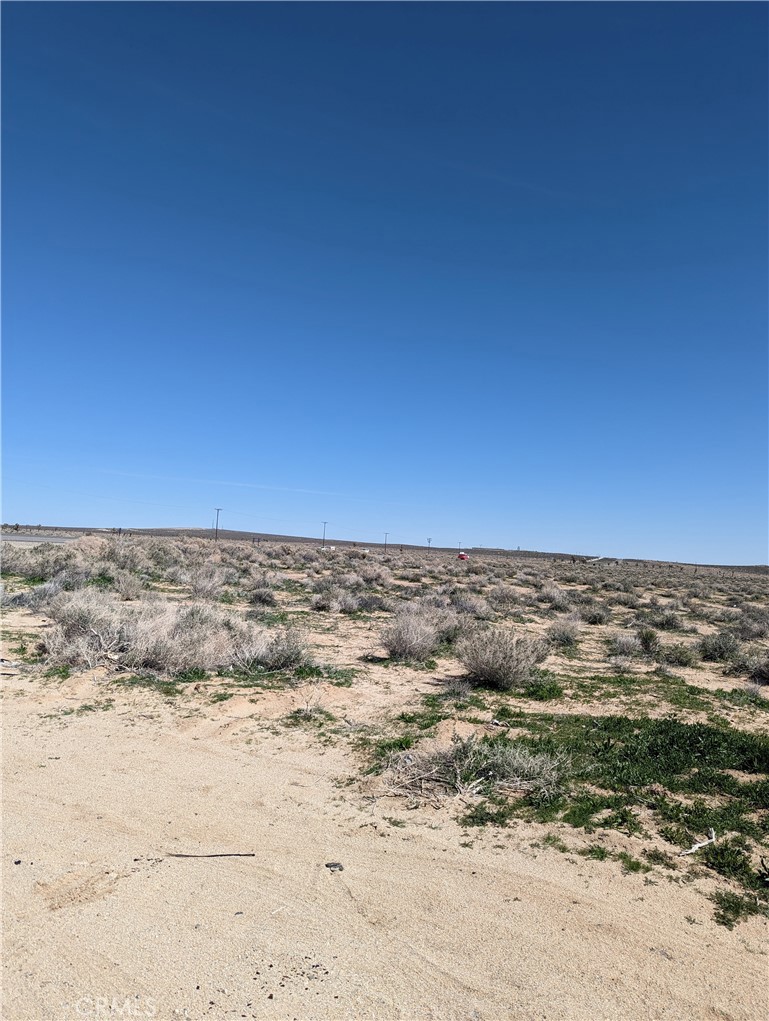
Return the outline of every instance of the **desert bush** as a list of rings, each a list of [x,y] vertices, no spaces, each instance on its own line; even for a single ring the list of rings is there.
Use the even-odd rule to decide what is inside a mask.
[[[626,675],[633,672],[633,660],[627,656],[618,655],[611,658],[611,666],[617,675]]]
[[[658,662],[667,665],[687,667],[691,667],[697,664],[698,658],[696,649],[691,646],[681,643],[676,643],[671,645],[661,645],[656,649],[655,657]]]
[[[595,603],[584,607],[580,611],[580,618],[587,624],[593,626],[606,624],[610,618],[611,613],[609,607],[600,603]]]
[[[541,640],[515,635],[512,631],[497,629],[478,630],[464,639],[457,649],[457,656],[467,670],[472,680],[505,690],[523,686],[532,681],[536,665],[546,658],[548,650],[547,643]]]
[[[637,634],[640,645],[645,655],[654,656],[660,647],[660,640],[658,634],[653,628],[647,627],[643,627],[638,630]]]
[[[740,652],[740,644],[734,632],[723,630],[714,634],[702,638],[699,643],[699,650],[703,660],[710,662],[728,662],[737,658]]]
[[[769,633],[769,610],[762,607],[754,607],[746,605],[742,609],[742,613],[733,626],[733,630],[737,637],[743,640],[750,641],[767,637]]]
[[[383,629],[380,640],[391,658],[398,660],[408,660],[423,661],[435,653],[441,645],[455,641],[460,628],[460,620],[455,611],[437,606],[418,600],[414,600],[400,606],[390,624]]]
[[[487,600],[479,595],[463,592],[459,592],[452,595],[450,599],[451,604],[455,610],[481,620],[488,620],[492,618],[493,612]]]
[[[46,635],[44,642],[46,649],[56,663],[93,667],[117,654],[123,645],[122,622],[117,608],[111,597],[95,589],[85,589],[70,593],[62,592],[49,602],[48,611],[55,624]]]
[[[552,608],[561,612],[566,611],[571,607],[571,601],[569,595],[566,591],[553,582],[546,582],[543,586],[538,595],[538,600],[549,603]]]
[[[194,669],[211,670],[226,668],[232,664],[234,643],[240,632],[241,625],[218,609],[202,604],[187,606],[163,602],[139,607],[134,613],[126,613],[123,631],[125,646],[118,659],[127,666],[174,674]]]
[[[311,609],[334,612],[353,613],[359,610],[361,603],[360,597],[336,585],[323,586],[323,590],[311,598]]]
[[[492,607],[501,613],[505,613],[520,603],[520,597],[518,592],[512,586],[503,584],[495,587],[489,592],[488,599]]]
[[[161,600],[129,606],[103,591],[87,589],[72,593],[62,593],[51,601],[49,612],[56,625],[45,636],[46,649],[54,663],[92,667],[102,663],[111,663],[122,667],[174,674],[193,669],[213,670],[242,667],[249,657],[264,669],[285,669],[305,660],[306,650],[303,639],[294,630],[260,630],[211,606],[200,604],[185,606]]]
[[[30,549],[24,549],[10,543],[2,543],[2,572],[6,574],[43,581],[51,580],[66,568],[73,565],[77,558],[77,551],[71,547],[66,547],[49,544],[41,544]]]
[[[390,769],[396,776],[398,788],[421,796],[427,789],[434,793],[471,794],[489,794],[496,791],[527,794],[532,801],[545,803],[559,797],[565,790],[571,767],[569,758],[561,753],[535,752],[507,738],[477,739],[471,737],[467,739],[455,739],[448,748],[394,754],[390,762]]]
[[[306,641],[304,637],[297,629],[290,627],[285,629],[267,630],[246,635],[236,641],[234,648],[233,665],[245,673],[252,673],[260,669],[270,671],[290,669],[301,665],[307,661],[308,655]]]
[[[769,653],[765,648],[757,647],[750,647],[739,652],[731,662],[726,672],[730,674],[744,675],[757,684],[769,684]]]
[[[631,658],[640,656],[644,651],[641,643],[637,635],[630,633],[623,633],[612,636],[610,640],[610,655]]]
[[[681,630],[683,625],[680,616],[672,609],[664,608],[653,609],[648,615],[648,623],[655,628],[666,631],[674,631]]]
[[[760,684],[769,684],[769,654],[764,652],[748,660],[747,665],[747,673],[751,680]]]
[[[392,611],[394,604],[392,600],[375,593],[365,592],[358,596],[359,610],[363,612],[388,611]]]
[[[25,608],[35,612],[44,611],[51,600],[63,590],[63,585],[59,577],[10,595],[4,594],[2,603],[9,608]]]
[[[580,633],[579,618],[573,615],[571,615],[555,621],[546,632],[547,639],[553,646],[564,649],[573,649],[577,647]]]
[[[397,614],[393,622],[382,630],[381,641],[391,659],[421,661],[430,657],[439,645],[437,630],[429,618],[418,614],[401,612]]]
[[[359,567],[358,573],[366,584],[381,587],[386,587],[392,584],[392,572],[386,566],[374,563],[365,563]]]
[[[219,596],[226,579],[226,572],[219,567],[212,564],[206,564],[192,572],[189,581],[190,590],[193,597],[214,599]]]
[[[247,600],[251,605],[272,607],[277,605],[277,599],[275,593],[271,588],[262,585],[258,585],[247,591]]]
[[[113,587],[116,592],[123,600],[128,601],[136,600],[140,598],[144,590],[144,586],[141,581],[136,575],[120,569],[115,572],[113,580]]]

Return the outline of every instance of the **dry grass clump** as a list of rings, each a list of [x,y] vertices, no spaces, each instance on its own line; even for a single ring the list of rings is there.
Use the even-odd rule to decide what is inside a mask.
[[[383,629],[380,639],[390,658],[402,661],[424,661],[436,653],[441,645],[455,641],[460,629],[460,620],[455,611],[418,600],[414,600],[401,605],[396,612],[393,621]]]
[[[503,690],[510,690],[517,687],[524,687],[533,681],[535,667],[544,660],[549,652],[547,642],[538,639],[515,635],[512,631],[497,629],[478,630],[465,638],[456,650],[459,660],[466,668],[472,680]]]
[[[539,803],[551,801],[564,793],[571,766],[570,761],[566,755],[532,751],[524,745],[504,738],[478,740],[471,737],[466,739],[455,738],[448,748],[400,753],[392,757],[389,767],[397,789],[415,795],[453,794],[468,795],[489,794],[495,791],[526,794]]]

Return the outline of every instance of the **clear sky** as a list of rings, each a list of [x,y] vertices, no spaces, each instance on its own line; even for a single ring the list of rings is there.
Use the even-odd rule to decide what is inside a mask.
[[[285,3],[63,3],[3,3],[3,521],[102,526],[209,526],[218,506],[223,528],[319,535],[359,540],[496,546],[725,563],[767,562],[767,5],[760,3]]]

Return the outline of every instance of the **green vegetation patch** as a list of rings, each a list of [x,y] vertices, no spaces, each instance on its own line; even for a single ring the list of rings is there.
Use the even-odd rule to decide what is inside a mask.
[[[574,695],[581,699],[643,698],[658,701],[663,700],[677,709],[688,709],[692,711],[709,711],[716,701],[711,694],[662,669],[657,669],[653,673],[641,674],[630,673],[607,676],[593,676],[583,679],[575,679],[570,686]]]
[[[145,688],[156,692],[166,697],[175,697],[182,693],[182,689],[174,682],[163,679],[151,674],[141,674],[115,678],[111,683],[115,685],[129,689],[134,688]]]

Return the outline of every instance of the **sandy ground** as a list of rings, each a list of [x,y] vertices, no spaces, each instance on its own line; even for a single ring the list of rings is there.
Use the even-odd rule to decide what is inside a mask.
[[[464,829],[454,820],[460,809],[454,801],[414,807],[375,778],[361,780],[362,759],[350,738],[366,732],[381,737],[389,719],[462,672],[456,661],[441,661],[435,670],[418,671],[377,661],[380,618],[360,621],[320,614],[313,618],[312,647],[321,662],[358,671],[350,688],[319,682],[282,690],[247,689],[214,703],[212,685],[192,685],[171,702],[154,691],[116,686],[106,667],[59,680],[45,677],[42,667],[2,664],[3,1018],[7,1021],[105,1021],[117,1018],[423,1021],[644,1021],[654,1019],[757,1021],[769,1016],[769,951],[765,918],[752,917],[730,931],[713,921],[713,877],[654,869],[651,875],[625,874],[617,860],[595,861],[575,854],[588,840],[641,855],[643,842],[602,830],[588,837],[564,825],[515,821],[507,828]],[[6,661],[22,637],[31,649],[46,623],[24,609],[4,613]],[[560,663],[561,672],[583,677],[609,671],[602,637],[584,633],[585,659]],[[286,727],[286,714],[310,704],[323,706],[336,720],[325,731]],[[682,673],[704,687],[731,687],[737,682],[703,669]],[[441,741],[474,725],[446,719],[434,731]],[[558,711],[607,712],[607,702],[562,704]],[[753,726],[749,709],[721,706],[726,717]],[[567,852],[542,843],[548,833],[566,842]],[[301,613],[307,602],[289,597],[281,604]],[[186,598],[173,586],[163,586],[167,598]]]
[[[399,799],[370,797],[346,783],[354,768],[346,745],[324,746],[304,731],[271,731],[260,725],[257,704],[233,701],[185,715],[151,694],[127,695],[106,711],[70,712],[100,693],[98,674],[46,686],[10,669],[4,680],[3,765],[4,1018],[11,1021],[122,1017],[312,1019],[564,1019],[586,1021],[653,1018],[758,1019],[767,1015],[767,962],[762,921],[753,918],[731,932],[712,923],[710,906],[693,886],[646,885],[642,876],[623,875],[617,863],[588,861],[535,845],[543,830],[525,823],[467,834],[440,808],[409,809]],[[253,852],[253,857],[177,858],[171,854],[221,854]]]

